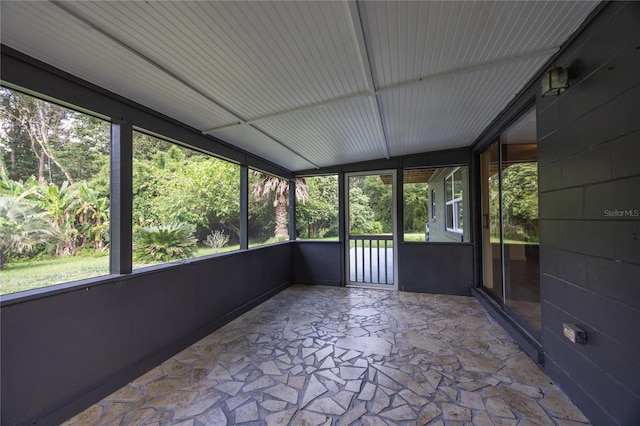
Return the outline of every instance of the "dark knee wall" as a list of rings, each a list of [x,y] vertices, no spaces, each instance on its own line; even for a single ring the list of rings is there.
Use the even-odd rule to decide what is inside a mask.
[[[281,244],[212,258],[186,262],[178,266],[161,268],[153,272],[132,275],[13,304],[3,303],[1,314],[2,343],[1,352],[2,367],[1,376],[2,411],[0,420],[3,425],[40,424],[57,424],[128,383],[138,376],[247,310],[291,284],[292,244]]]
[[[543,342],[547,371],[564,389],[595,424],[637,424],[640,418],[640,244],[640,2],[614,3],[608,5],[558,59],[557,65],[567,66],[573,59],[578,59],[577,78],[570,80],[571,86],[561,97],[537,98],[539,149],[541,279],[543,306]],[[563,323],[574,323],[588,332],[588,342],[585,346],[571,343],[563,335]]]

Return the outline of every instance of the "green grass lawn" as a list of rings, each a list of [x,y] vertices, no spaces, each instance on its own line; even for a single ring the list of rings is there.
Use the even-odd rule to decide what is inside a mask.
[[[88,278],[109,275],[109,256],[105,253],[105,255],[89,257],[65,257],[52,259],[14,262],[8,262],[0,273],[0,294],[9,294]],[[199,247],[193,257],[200,257],[214,254],[215,250],[209,247]],[[137,269],[155,264],[159,264],[164,262],[148,263],[134,262],[133,268]],[[239,244],[222,248],[219,252],[225,252],[239,249]]]
[[[519,240],[515,240],[505,239],[504,242],[506,244],[514,244],[512,245],[522,244],[537,245],[540,243],[536,242],[530,242]],[[496,243],[496,244],[500,243],[500,242],[499,238],[495,237],[491,237],[490,240],[491,243]]]
[[[407,242],[425,242],[425,233],[405,233],[404,236],[404,241]]]
[[[96,257],[71,257],[21,262],[8,262],[0,273],[0,294],[8,294],[82,279],[96,276],[107,275],[109,267],[109,257],[105,255]]]

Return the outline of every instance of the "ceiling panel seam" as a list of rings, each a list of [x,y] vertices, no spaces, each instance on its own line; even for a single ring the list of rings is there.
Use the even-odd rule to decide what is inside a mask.
[[[145,61],[157,69],[161,71],[191,90],[202,96],[226,112],[235,117],[240,121],[244,120],[238,113],[223,105],[217,100],[205,92],[194,86],[187,81],[138,50],[134,48],[83,16],[61,4],[59,1],[51,1],[51,3],[91,28],[98,32]]]
[[[238,126],[242,124],[253,124],[258,122],[288,115],[293,113],[297,113],[316,108],[333,105],[339,103],[345,102],[364,97],[371,96],[371,93],[367,91],[329,99],[325,101],[294,108],[262,116],[244,120],[241,122],[232,123],[224,125],[203,130],[204,133],[213,132],[229,128]]]
[[[413,2],[342,0],[337,2],[193,3],[115,2],[69,2],[65,0],[48,0],[44,2],[8,2],[2,13],[2,38],[8,46],[182,122],[290,170],[327,166],[470,145],[504,108],[557,52],[595,6],[557,1],[543,5],[537,2]]]
[[[182,84],[186,87],[204,97],[215,105],[236,118],[238,121],[235,125],[243,124],[246,122],[240,115],[196,87],[192,85],[184,79],[161,65],[143,53],[139,51],[79,14],[56,1],[50,2],[62,10],[66,13],[108,38],[120,46],[129,51],[154,67]],[[320,167],[281,141],[273,137],[255,126],[251,126],[264,135],[304,160],[319,170]],[[209,133],[206,130],[202,133]],[[226,127],[234,127],[232,125]]]
[[[369,92],[361,92],[341,97],[332,98],[325,101],[307,105],[263,116],[248,119],[203,130],[203,133],[211,133],[246,124],[254,124],[263,121],[322,107],[351,101],[359,98],[368,97],[373,97],[387,92],[419,85],[434,81],[434,80],[448,78],[461,75],[468,74],[503,65],[508,65],[522,60],[540,57],[546,57],[552,55],[558,51],[559,47],[554,46],[549,48],[539,49],[478,64],[448,70],[423,76],[419,78],[382,87]]]
[[[313,166],[314,168],[318,169],[321,167],[316,164],[298,152],[265,131],[254,125],[248,125],[260,133],[269,138],[286,149],[303,159]]]
[[[419,78],[382,87],[376,90],[375,95],[402,88],[418,85],[435,80],[460,75],[467,74],[503,65],[509,65],[516,62],[527,59],[531,59],[537,57],[547,57],[552,55],[559,51],[560,47],[555,46],[546,48],[539,49],[490,61],[436,73],[423,76]]]
[[[376,95],[376,88],[373,80],[371,68],[371,60],[368,53],[364,31],[363,30],[361,17],[358,6],[357,1],[347,1],[345,7],[347,11],[351,25],[352,35],[356,42],[356,48],[358,55],[359,64],[369,90],[372,96],[370,103],[377,120],[378,130],[383,140],[385,157],[388,159],[390,156],[389,141],[386,131],[379,101]]]

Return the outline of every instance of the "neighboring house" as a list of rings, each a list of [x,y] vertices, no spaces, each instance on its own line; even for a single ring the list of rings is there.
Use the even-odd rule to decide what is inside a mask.
[[[464,166],[435,169],[428,182],[429,218],[426,231],[426,239],[430,242],[470,242],[469,227],[464,225],[468,223],[468,216],[467,201],[469,197],[468,178],[468,168]]]

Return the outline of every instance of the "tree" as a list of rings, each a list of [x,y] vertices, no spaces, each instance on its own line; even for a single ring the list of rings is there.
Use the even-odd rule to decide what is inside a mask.
[[[331,176],[314,176],[306,179],[308,198],[306,202],[296,204],[296,216],[297,236],[303,238],[319,238],[338,235],[338,199],[339,195],[338,180],[336,175]]]
[[[109,218],[109,198],[100,195],[84,181],[74,186],[73,191],[74,196],[72,201],[69,206],[78,230],[81,241],[79,241],[81,247],[93,246],[96,250],[100,250],[104,249],[108,238]]]
[[[52,161],[64,175],[68,183],[74,183],[73,178],[62,165],[54,154],[54,145],[63,143],[69,136],[71,129],[64,124],[70,117],[70,111],[57,105],[18,92],[2,89],[2,102],[1,106],[4,131],[8,134],[12,134],[12,149],[17,150],[22,140],[19,134],[27,134],[31,150],[37,160],[37,171],[38,181],[41,185],[46,181],[53,183],[51,164]],[[48,170],[48,176],[44,176]]]
[[[377,175],[365,176],[363,192],[369,197],[371,207],[374,213],[374,221],[379,223],[382,228],[382,232],[387,233],[393,232],[392,185],[384,182],[381,176]]]
[[[134,202],[134,224],[145,226],[152,225],[162,225],[174,222],[181,222],[193,225],[198,239],[203,242],[214,228],[230,230],[235,240],[239,239],[240,229],[240,167],[229,162],[197,153],[170,143],[137,133],[133,143],[135,148],[133,182]],[[138,137],[141,143],[138,150]]]
[[[5,174],[14,180],[33,175],[37,175],[38,169],[36,158],[32,153],[28,136],[22,131],[20,127],[6,117],[2,109],[2,125],[0,129],[0,161],[1,173]]]
[[[257,179],[252,185],[252,190],[253,196],[259,199],[267,200],[273,196],[273,205],[275,208],[275,218],[276,220],[274,234],[274,238],[279,239],[288,238],[288,217],[287,210],[289,195],[289,181],[275,176],[259,172],[255,170],[251,170],[251,175]],[[305,178],[295,178],[295,192],[296,200],[304,203],[308,198],[307,186]]]
[[[505,238],[534,242],[538,242],[538,179],[536,162],[523,162],[511,165],[502,171],[502,193],[503,221]]]
[[[77,250],[76,238],[78,231],[75,227],[75,216],[73,215],[72,206],[76,195],[73,190],[66,181],[59,187],[54,184],[47,185],[45,184],[39,186],[39,191],[35,193],[37,200],[37,205],[42,209],[47,211],[54,227],[59,231],[63,238],[56,246],[56,256],[62,256],[75,255]]]
[[[425,225],[428,221],[428,193],[429,189],[427,183],[413,183],[409,184],[405,183],[403,186],[404,210],[404,232],[411,233],[420,233],[425,231]]]
[[[59,233],[55,227],[49,222],[46,212],[38,212],[30,205],[24,202],[24,199],[20,197],[0,195],[0,270],[3,268],[10,254],[19,254],[24,252],[33,250],[36,245],[56,242],[60,237]]]
[[[502,201],[502,213],[503,235],[505,239],[532,242],[538,242],[538,187],[537,162],[523,162],[511,164],[502,170],[502,200],[500,200],[499,181],[497,173],[489,178],[489,195],[491,230],[491,237],[499,239],[500,221],[499,213],[500,209],[500,201]]]
[[[212,228],[221,227],[231,230],[239,239],[240,195],[240,168],[234,164],[208,156],[195,156],[180,160],[179,171],[174,172],[170,181],[164,184],[164,190],[159,193],[153,203],[155,211],[173,221],[180,221],[196,225],[198,238],[204,240]]]
[[[354,235],[359,234],[370,234],[381,230],[380,224],[375,222],[374,217],[374,213],[370,205],[370,201],[368,196],[364,194],[363,190],[359,186],[355,186],[349,189],[349,233]]]

